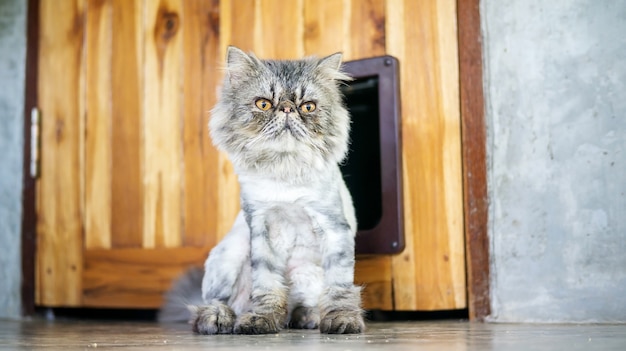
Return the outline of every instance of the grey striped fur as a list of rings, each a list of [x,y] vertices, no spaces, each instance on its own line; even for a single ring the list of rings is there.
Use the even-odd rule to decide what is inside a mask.
[[[349,78],[340,70],[341,54],[335,54],[322,59],[310,58],[288,61],[261,60],[234,47],[229,47],[227,57],[227,67],[220,100],[213,111],[210,123],[211,136],[216,146],[227,153],[239,178],[242,209],[229,233],[211,252],[206,262],[202,286],[203,304],[191,307],[193,330],[201,334],[237,333],[246,334],[274,333],[286,327],[311,329],[318,328],[324,333],[361,333],[364,328],[359,287],[354,285],[354,241],[356,221],[351,198],[338,167],[348,150],[349,116],[343,104],[338,85]],[[265,111],[255,105],[255,101],[262,98],[271,102],[272,108]],[[309,101],[317,106],[312,112],[301,108]]]

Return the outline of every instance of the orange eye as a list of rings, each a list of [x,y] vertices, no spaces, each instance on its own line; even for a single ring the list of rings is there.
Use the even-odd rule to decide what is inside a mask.
[[[306,113],[313,112],[316,108],[316,104],[313,102],[304,102],[300,107],[301,111],[306,112]]]
[[[269,110],[272,106],[272,103],[268,100],[262,98],[255,101],[255,104],[260,110],[265,111]]]

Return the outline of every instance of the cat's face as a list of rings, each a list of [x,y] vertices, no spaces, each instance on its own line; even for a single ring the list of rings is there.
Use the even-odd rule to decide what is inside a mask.
[[[286,61],[260,60],[231,46],[228,52],[227,62],[228,66],[222,92],[221,100],[213,111],[210,125],[212,138],[217,146],[228,153],[232,161],[240,166],[257,168],[266,167],[266,163],[309,163],[338,163],[345,155],[348,142],[349,118],[342,101],[338,86],[339,81],[349,79],[340,71],[341,55],[337,54],[321,59],[309,59]]]

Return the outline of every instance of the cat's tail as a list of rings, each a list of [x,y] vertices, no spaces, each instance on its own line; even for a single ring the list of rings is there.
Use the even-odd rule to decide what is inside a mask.
[[[192,317],[192,313],[188,306],[197,306],[203,304],[202,294],[201,289],[204,272],[203,268],[199,267],[194,267],[187,270],[183,275],[176,279],[164,297],[164,301],[157,315],[157,320],[164,323],[181,322],[189,322]]]

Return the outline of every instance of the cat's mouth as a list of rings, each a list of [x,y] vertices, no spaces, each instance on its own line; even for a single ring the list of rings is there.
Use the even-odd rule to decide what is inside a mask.
[[[306,135],[305,127],[300,124],[296,119],[298,117],[290,116],[287,112],[284,117],[284,120],[282,124],[282,128],[279,134],[282,135],[290,135],[296,138],[296,139],[300,139]]]
[[[293,127],[295,126],[289,126],[285,128],[291,136],[297,140],[301,142],[306,142],[310,139],[310,135],[303,127],[299,126]]]
[[[299,135],[291,126],[286,124],[283,127],[275,136],[275,138],[291,137],[297,139],[299,139]]]
[[[253,138],[253,143],[263,140],[272,141],[279,144],[286,142],[290,145],[294,142],[299,142],[297,143],[305,142],[305,144],[310,137],[310,133],[305,125],[300,121],[298,121],[299,116],[289,113],[283,113],[282,115],[278,115],[266,125],[263,128],[257,138]]]

